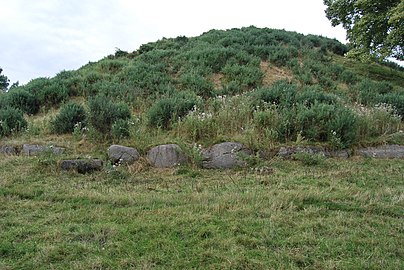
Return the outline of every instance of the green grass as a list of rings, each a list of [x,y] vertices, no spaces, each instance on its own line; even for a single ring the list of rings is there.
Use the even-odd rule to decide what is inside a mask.
[[[148,168],[136,173],[133,167],[120,167],[116,172],[108,168],[99,173],[84,175],[61,172],[55,169],[55,159],[47,157],[3,157],[0,161],[0,263],[0,269],[250,269],[404,269],[403,205],[404,165],[400,160],[353,159],[349,160],[326,160],[317,166],[305,166],[297,161],[272,160],[269,165],[275,170],[271,175],[252,174],[249,170],[229,171],[203,170],[185,167],[174,170],[159,170]]]

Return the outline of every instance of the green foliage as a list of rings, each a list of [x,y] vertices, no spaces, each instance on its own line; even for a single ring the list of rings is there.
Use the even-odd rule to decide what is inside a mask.
[[[271,87],[265,87],[257,89],[253,94],[255,100],[259,102],[263,102],[271,104],[275,104],[284,107],[289,107],[293,105],[295,101],[295,97],[297,92],[297,85],[290,83],[286,81],[282,80],[283,81],[278,81],[274,83]]]
[[[55,77],[54,79],[42,78],[35,79],[31,81],[26,85],[21,88],[35,95],[39,102],[40,106],[43,106],[47,108],[58,105],[69,98],[69,90],[66,85],[64,85],[59,77]]]
[[[212,82],[207,79],[203,76],[195,72],[189,72],[182,74],[179,79],[179,81],[181,85],[184,90],[188,90],[194,92],[198,95],[205,97],[210,97],[214,88],[214,86]]]
[[[0,92],[3,91],[5,92],[8,88],[10,80],[9,81],[8,77],[2,74],[1,74],[3,71],[4,70],[0,67]]]
[[[169,129],[171,122],[176,119],[184,116],[196,106],[199,102],[197,96],[191,92],[179,92],[167,97],[164,97],[159,100],[152,106],[148,112],[148,117],[149,125],[155,127],[159,127],[165,129]]]
[[[97,96],[89,99],[88,103],[89,109],[89,122],[93,128],[102,134],[110,135],[111,129],[113,124],[118,120],[127,120],[131,118],[131,113],[129,108],[127,104],[123,103],[113,103],[108,97],[101,95]]]
[[[0,108],[0,137],[5,136],[7,136],[15,132],[19,132],[27,127],[27,123],[23,116],[23,114],[21,110],[15,108],[7,107],[5,108]]]
[[[117,119],[112,125],[111,129],[111,133],[112,137],[119,140],[119,139],[126,138],[130,136],[130,128],[129,123],[127,119]]]
[[[357,118],[352,111],[340,105],[332,105],[321,103],[314,103],[311,107],[299,106],[297,112],[297,124],[304,137],[310,140],[317,141],[321,141],[325,142],[336,136],[340,138],[342,144],[345,148],[356,142],[357,136]]]
[[[27,91],[22,88],[17,88],[9,91],[5,96],[5,102],[8,106],[13,107],[19,109],[23,112],[29,114],[36,114],[39,110],[39,106],[40,104],[38,98],[33,94]]]
[[[164,93],[169,86],[172,82],[172,79],[167,72],[167,65],[161,62],[160,63],[152,64],[140,61],[136,61],[131,65],[124,67],[122,71],[117,74],[117,78],[120,82],[125,84],[131,88],[135,91],[135,95],[145,97]]]
[[[286,65],[291,58],[294,58],[298,56],[298,52],[296,48],[294,47],[273,46],[269,46],[269,55],[268,59],[273,63],[278,66],[286,66]]]
[[[311,107],[313,104],[318,103],[330,104],[334,104],[338,103],[338,97],[333,94],[327,93],[319,86],[318,85],[314,86],[304,87],[303,91],[299,91],[296,95],[295,102],[303,105],[307,107]]]
[[[371,54],[377,57],[385,58],[391,56],[402,60],[404,57],[403,47],[404,49],[404,42],[402,36],[404,32],[403,16],[404,6],[404,2],[400,0],[386,0],[380,1],[368,0],[354,1],[332,0],[324,0],[324,4],[327,5],[326,13],[327,17],[331,22],[333,26],[341,24],[347,31],[347,36],[355,50],[351,51],[351,55],[358,54],[362,56]]]
[[[72,102],[69,103],[62,106],[59,113],[56,117],[52,122],[52,128],[53,132],[59,134],[72,133],[74,130],[76,125],[80,125],[80,128],[85,127],[87,120],[87,116],[84,108],[82,105]]]
[[[228,83],[234,83],[238,85],[240,89],[252,89],[262,85],[263,73],[261,69],[257,66],[247,65],[242,65],[237,64],[233,65],[227,65],[223,68],[223,72],[225,79]],[[234,91],[233,94],[237,94]]]

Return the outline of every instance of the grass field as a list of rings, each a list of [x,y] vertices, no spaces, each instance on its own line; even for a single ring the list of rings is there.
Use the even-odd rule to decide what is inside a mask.
[[[271,160],[267,165],[274,169],[272,173],[261,175],[248,170],[214,171],[183,167],[171,170],[160,170],[145,168],[121,167],[117,170],[107,167],[101,172],[86,175],[58,172],[53,157],[0,157],[0,269],[237,269],[404,269],[404,221],[403,216],[404,164],[402,160],[382,160],[355,158],[348,160],[326,160],[315,166],[306,166],[297,161]]]

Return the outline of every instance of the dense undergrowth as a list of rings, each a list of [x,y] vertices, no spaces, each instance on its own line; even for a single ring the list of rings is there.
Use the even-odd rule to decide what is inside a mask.
[[[206,145],[225,140],[235,140],[248,144],[251,148],[268,147],[284,143],[322,143],[331,148],[345,148],[360,144],[371,144],[389,141],[396,142],[403,127],[404,105],[404,76],[403,69],[390,63],[359,63],[342,57],[350,48],[337,41],[322,37],[278,30],[249,27],[224,31],[213,30],[193,38],[181,37],[165,39],[143,45],[136,51],[129,53],[119,50],[96,63],[90,63],[75,71],[63,71],[52,78],[37,78],[22,86],[16,87],[0,95],[0,136],[11,136],[16,139],[24,131],[34,137],[65,133],[79,135],[98,141],[118,141],[128,139],[140,144],[158,144],[161,137]],[[46,122],[39,125],[34,119],[48,115]],[[137,145],[143,149],[149,145]]]

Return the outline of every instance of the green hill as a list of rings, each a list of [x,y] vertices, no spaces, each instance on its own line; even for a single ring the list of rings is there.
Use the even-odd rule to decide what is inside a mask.
[[[133,139],[141,150],[153,144],[175,140],[208,145],[225,140],[237,140],[247,144],[252,148],[265,147],[296,142],[319,143],[335,148],[345,148],[360,144],[381,143],[391,139],[397,140],[396,133],[403,128],[401,119],[404,114],[404,73],[402,68],[390,63],[362,63],[342,57],[350,49],[338,41],[318,36],[301,34],[279,30],[248,27],[223,31],[213,30],[193,38],[181,37],[164,39],[143,45],[136,51],[129,53],[117,49],[116,53],[94,63],[90,63],[75,71],[63,71],[52,78],[41,78],[35,79],[0,96],[3,119],[7,116],[7,108],[15,108],[29,115],[27,125],[24,119],[9,121],[11,126],[2,128],[0,134],[14,139],[22,135],[14,132],[28,127],[30,138],[45,138],[54,134],[80,132],[76,122],[90,134],[87,138],[103,141]],[[75,113],[72,108],[63,110],[66,115],[59,117],[56,110],[71,101],[85,107],[83,115],[73,117]]]

